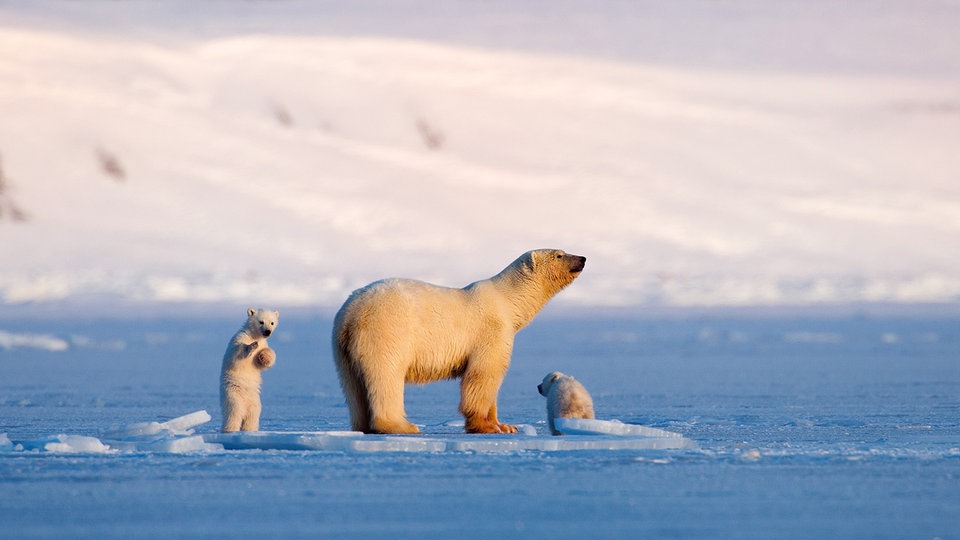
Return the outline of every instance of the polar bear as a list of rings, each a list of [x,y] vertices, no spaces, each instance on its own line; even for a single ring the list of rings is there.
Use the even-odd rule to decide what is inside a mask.
[[[220,396],[223,419],[222,432],[245,431],[258,431],[261,411],[260,390],[262,380],[261,371],[268,369],[274,365],[276,357],[275,352],[267,346],[267,339],[274,331],[278,322],[279,312],[250,308],[247,313],[248,319],[244,325],[232,338],[225,352],[222,362]]]
[[[389,279],[375,282],[353,292],[336,315],[333,330],[334,359],[350,414],[352,429],[370,433],[418,433],[419,429],[407,420],[404,405],[404,383],[422,384],[453,378],[461,378],[460,412],[465,418],[465,430],[470,433],[516,433],[516,426],[500,423],[497,416],[497,394],[510,363],[515,334],[527,325],[547,302],[582,272],[586,258],[554,249],[542,249],[524,253],[497,275],[471,284],[461,289],[444,287],[409,279]]]
[[[575,418],[594,419],[594,414],[592,398],[583,385],[572,377],[559,372],[551,372],[544,377],[541,383],[537,387],[539,393],[547,398],[547,415],[548,427],[553,435],[563,435],[555,426],[554,418]]]

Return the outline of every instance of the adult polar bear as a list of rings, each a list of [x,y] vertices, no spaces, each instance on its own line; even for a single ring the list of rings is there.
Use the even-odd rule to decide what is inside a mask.
[[[584,268],[585,257],[567,254],[561,250],[544,249],[526,252],[494,277],[473,283],[462,289],[448,288],[408,279],[389,279],[375,282],[353,292],[336,315],[333,332],[334,358],[354,430],[370,433],[418,433],[419,429],[407,420],[404,407],[404,383],[422,384],[461,377],[460,411],[465,417],[465,431],[472,433],[516,433],[517,427],[498,422],[496,403],[498,392],[510,362],[515,334],[529,323],[552,297],[576,278]]]

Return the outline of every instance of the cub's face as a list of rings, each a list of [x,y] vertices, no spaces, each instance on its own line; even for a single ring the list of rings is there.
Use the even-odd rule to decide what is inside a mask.
[[[548,394],[550,389],[555,381],[564,376],[562,372],[551,372],[544,377],[541,383],[537,387],[538,391],[541,395],[546,397]]]
[[[278,322],[279,312],[260,309],[249,308],[248,313],[248,321],[247,328],[252,331],[264,337],[269,337],[273,332]]]

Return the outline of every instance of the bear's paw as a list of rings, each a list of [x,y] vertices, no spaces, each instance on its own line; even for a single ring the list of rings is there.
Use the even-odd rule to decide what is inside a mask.
[[[276,360],[276,354],[271,348],[265,347],[257,352],[254,358],[254,365],[259,369],[267,369],[273,366]]]

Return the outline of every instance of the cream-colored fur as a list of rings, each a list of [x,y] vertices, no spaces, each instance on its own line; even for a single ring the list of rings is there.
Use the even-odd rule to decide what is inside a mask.
[[[262,380],[261,371],[274,366],[276,356],[275,352],[267,346],[267,339],[275,329],[278,321],[279,312],[250,308],[248,312],[248,319],[245,324],[232,338],[225,352],[222,362],[220,396],[223,419],[222,432],[245,431],[258,431],[261,411],[260,391]]]
[[[554,419],[559,418],[575,418],[594,419],[594,414],[592,398],[583,385],[572,377],[559,372],[552,372],[545,376],[538,388],[538,392],[547,398],[547,415],[548,427],[553,435],[563,435],[556,429]]]
[[[414,280],[392,279],[375,282],[354,292],[340,309],[335,319],[333,333],[334,358],[354,430],[378,433],[418,433],[419,429],[405,418],[404,383],[423,384],[445,379],[461,378],[460,412],[465,416],[465,431],[473,433],[515,433],[517,428],[498,421],[496,401],[499,389],[510,362],[515,333],[528,324],[550,298],[574,280],[584,268],[585,258],[554,250],[536,250],[525,253],[494,277],[476,282],[461,289],[442,287]]]

